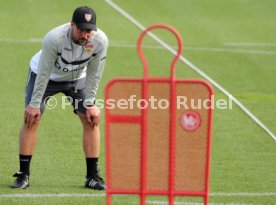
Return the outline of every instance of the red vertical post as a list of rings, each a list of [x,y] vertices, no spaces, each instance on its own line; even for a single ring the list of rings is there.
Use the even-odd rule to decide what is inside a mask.
[[[147,180],[147,124],[148,108],[143,105],[142,113],[142,117],[141,134],[142,132],[141,141],[141,170],[140,189],[141,189],[140,194],[140,205],[145,205],[146,203]],[[137,50],[143,64],[144,75],[142,87],[142,99],[147,100],[148,98],[148,64],[146,59],[143,54],[141,46],[142,42],[142,41],[144,37],[148,31],[148,29],[144,31],[143,31],[138,40],[137,46]]]
[[[174,199],[174,192],[175,160],[175,152],[174,154],[175,146],[175,133],[176,109],[175,78],[175,67],[176,63],[180,56],[183,49],[182,41],[181,37],[175,29],[170,26],[162,24],[157,24],[147,28],[147,29],[142,32],[138,40],[137,49],[142,62],[144,67],[143,95],[143,99],[148,100],[148,87],[147,83],[148,75],[148,64],[145,58],[141,48],[142,41],[145,35],[151,30],[158,28],[166,29],[170,31],[174,34],[177,39],[178,43],[178,50],[177,54],[173,60],[171,66],[171,70],[170,93],[170,114],[171,112],[170,121],[170,150],[169,175],[169,205],[173,205]],[[143,109],[142,112],[143,123],[142,128],[142,163],[141,161],[142,167],[142,171],[141,178],[142,176],[141,189],[142,194],[141,199],[141,205],[145,204],[142,202],[145,198],[144,193],[146,190],[146,166],[147,152],[146,154],[147,144],[146,142],[147,138],[147,109]]]
[[[211,155],[211,145],[212,127],[212,120],[213,110],[211,109],[209,109],[208,127],[207,140],[207,149],[206,160],[206,164],[205,187],[206,194],[204,200],[204,204],[207,205],[208,205],[209,198],[210,180],[210,173]],[[209,88],[211,96],[210,95],[210,99],[212,99],[213,94],[214,96],[213,89],[211,88]],[[213,103],[211,100],[211,104],[210,106],[211,108],[213,107]]]
[[[146,203],[147,177],[147,124],[148,108],[145,107],[145,105],[143,105],[142,114],[142,125],[141,129],[142,129],[141,149],[141,188],[140,203],[141,205],[145,205]],[[147,99],[148,95],[148,88],[147,79],[148,78],[144,77],[142,89],[143,90],[142,97],[143,99]]]
[[[173,60],[171,65],[170,84],[170,156],[169,161],[170,159],[169,166],[169,205],[173,205],[174,204],[175,192],[175,153],[176,133],[175,129],[176,125],[176,108],[177,110],[176,101],[176,92],[175,73],[175,69],[176,63],[180,56],[183,49],[183,46],[181,37],[175,29],[171,27],[166,27],[166,29],[170,30],[175,36],[178,42],[178,50],[177,54]]]
[[[111,195],[108,193],[106,193],[106,201],[107,205],[111,205],[112,203],[111,199]]]
[[[106,201],[107,205],[111,205],[112,204],[111,195],[109,192],[111,183],[110,176],[111,176],[110,171],[111,167],[110,162],[110,139],[109,118],[109,110],[107,109],[107,105],[105,100],[105,117],[106,115],[105,127],[106,143],[105,141],[106,159],[106,174],[107,184],[106,197]],[[105,90],[105,99],[109,99],[109,89],[107,89],[108,87]]]
[[[174,75],[171,75],[170,86],[170,139],[170,147],[169,169],[169,205],[173,205],[174,203],[174,194],[175,188],[174,184],[175,172],[175,139],[176,141],[175,132],[175,122],[176,114],[175,95],[176,97],[175,90],[175,82]]]

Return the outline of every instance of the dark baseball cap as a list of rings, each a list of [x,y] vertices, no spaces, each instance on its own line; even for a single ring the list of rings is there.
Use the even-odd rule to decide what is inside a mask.
[[[73,14],[72,20],[76,25],[78,29],[91,29],[97,31],[96,20],[96,12],[92,9],[86,6],[84,6],[76,8]]]

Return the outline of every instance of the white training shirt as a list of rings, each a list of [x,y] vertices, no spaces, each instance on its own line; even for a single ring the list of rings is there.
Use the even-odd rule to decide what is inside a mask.
[[[33,107],[40,107],[41,100],[43,96],[49,80],[60,82],[73,81],[86,77],[85,89],[86,101],[92,102],[95,100],[97,91],[102,74],[104,68],[108,44],[108,39],[104,32],[98,28],[97,31],[93,31],[93,35],[86,45],[82,46],[74,43],[71,38],[71,27],[70,22],[53,29],[46,34],[43,41],[42,49],[33,56],[30,62],[30,67],[33,72],[37,74],[35,85],[30,104]]]

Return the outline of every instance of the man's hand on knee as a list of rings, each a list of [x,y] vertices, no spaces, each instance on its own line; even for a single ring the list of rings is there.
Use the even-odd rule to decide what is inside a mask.
[[[41,119],[41,115],[40,108],[34,108],[28,105],[25,110],[24,117],[24,122],[27,127],[30,127],[35,124],[38,124],[40,119]]]
[[[86,112],[86,116],[87,120],[91,126],[92,127],[97,127],[99,123],[100,117],[100,110],[95,106],[91,106],[93,107],[87,107]]]

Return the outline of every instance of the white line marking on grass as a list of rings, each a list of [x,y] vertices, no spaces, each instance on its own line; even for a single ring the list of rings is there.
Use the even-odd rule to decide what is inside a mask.
[[[227,46],[242,46],[257,47],[276,47],[276,43],[264,42],[225,42],[224,45]]]
[[[186,64],[189,67],[200,75],[207,80],[227,96],[239,106],[246,114],[262,128],[265,132],[271,136],[274,141],[276,141],[276,137],[269,128],[264,125],[254,114],[250,111],[238,100],[233,96],[224,88],[220,85],[214,80],[201,70],[189,61],[189,60],[182,56],[180,56],[180,60]],[[125,11],[113,2],[110,0],[106,0],[104,1],[110,5],[110,6],[116,10],[122,15],[132,22],[135,25],[142,30],[146,29],[143,25],[131,16]],[[159,38],[157,36],[150,32],[148,32],[148,35],[169,51],[174,55],[178,54],[177,53],[174,49]]]
[[[241,49],[231,49],[219,48],[215,48],[193,47],[185,47],[186,50],[204,51],[219,52],[224,52],[237,53],[254,54],[271,55],[275,55],[276,53],[276,51],[259,50],[255,50]]]
[[[99,194],[91,194],[71,193],[62,193],[56,194],[50,193],[46,193],[44,194],[0,194],[0,198],[50,198],[58,198],[77,197],[105,197],[106,195],[105,193]],[[213,192],[215,193],[210,193],[210,196],[216,197],[218,196],[237,197],[235,196],[252,197],[261,197],[272,196],[276,196],[276,192],[272,192],[256,193],[245,193],[247,192],[230,193],[216,192],[218,193]]]
[[[258,50],[237,49],[216,48],[208,47],[197,47],[185,46],[185,50],[192,51],[201,51],[206,52],[204,51],[211,52],[222,52],[239,53],[252,54],[271,55],[276,55],[276,51]],[[113,43],[111,40],[110,45],[110,47],[129,48],[136,48],[137,46],[138,45],[131,44],[127,44]],[[146,49],[165,49],[165,48],[161,46],[147,45],[143,45],[142,47]],[[177,48],[173,47],[171,48],[175,49]]]
[[[18,39],[4,38],[0,38],[0,42],[4,42],[17,43],[41,43],[43,39],[39,38],[35,38],[23,39]]]
[[[106,197],[106,194],[90,194],[70,193],[65,193],[55,194],[48,193],[44,194],[0,194],[0,199],[3,198],[29,198],[33,199],[40,198],[73,198],[71,197],[79,198],[83,198],[87,197],[94,198],[101,198]],[[251,197],[258,196],[276,196],[276,193],[269,193],[211,193],[210,196],[228,196],[226,197],[241,196]],[[210,202],[209,205],[263,205],[261,204],[249,204],[236,202],[234,203],[228,202],[230,203],[220,203]],[[159,204],[163,205],[168,204],[167,201],[157,200],[147,200],[146,204]],[[193,202],[176,202],[173,204],[180,205],[203,205],[203,203]]]
[[[261,204],[255,204],[249,203],[251,204],[243,203],[236,202],[234,203],[231,202],[227,203],[220,203],[210,202],[207,204],[212,205],[263,205]],[[174,202],[175,205],[203,205],[203,203],[197,202]],[[164,201],[158,201],[154,200],[152,201],[148,201],[145,203],[150,204],[167,205],[168,205],[168,202]]]
[[[104,197],[107,195],[103,194],[85,194],[67,193],[53,194],[47,193],[49,194],[0,194],[0,198],[59,198],[76,197]]]
[[[255,193],[248,193],[244,192],[243,194],[243,192],[233,193],[228,193],[219,192],[215,193],[210,193],[210,196],[227,196],[231,197],[240,196],[250,197],[255,196],[276,196],[276,192],[271,192]]]
[[[268,55],[276,55],[276,51],[260,50],[237,49],[218,48],[208,47],[199,47],[185,46],[185,50],[192,51],[211,52],[220,52],[239,53],[249,54]],[[37,38],[21,39],[1,38],[0,37],[0,42],[17,43],[42,43],[43,39]],[[132,44],[127,44],[121,41],[110,41],[110,47],[130,48],[135,48],[136,50],[136,45]],[[165,49],[165,48],[161,46],[147,45],[143,45],[143,48],[150,49]],[[176,47],[172,47],[173,49],[177,49]]]

